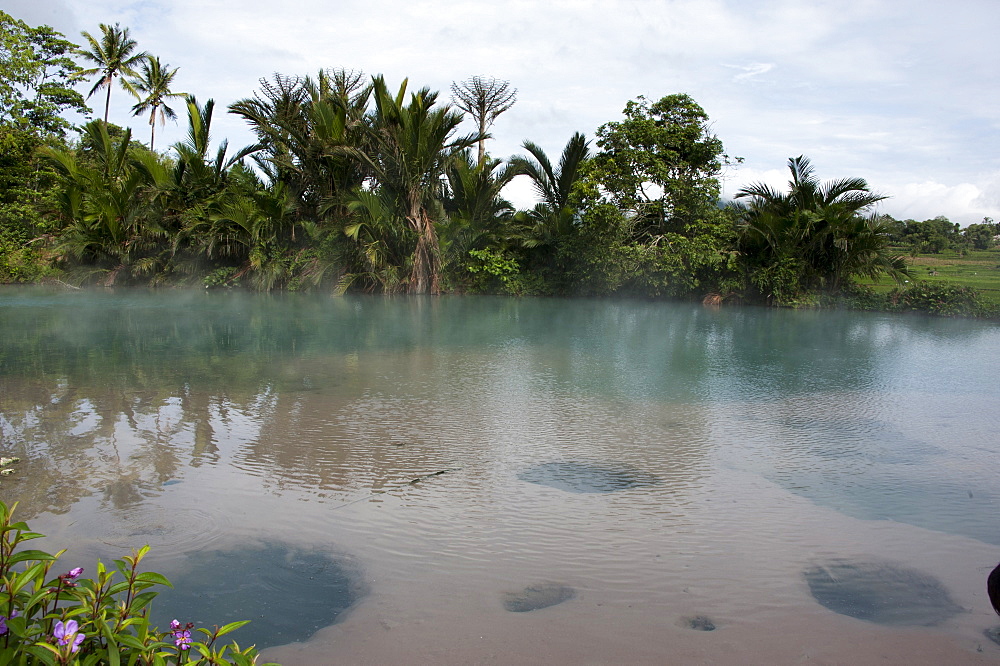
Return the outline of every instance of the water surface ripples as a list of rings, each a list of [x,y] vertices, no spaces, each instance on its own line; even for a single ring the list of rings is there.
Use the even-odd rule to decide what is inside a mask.
[[[340,661],[469,663],[502,653],[521,663],[578,660],[614,661],[626,649],[635,663],[660,663],[665,653],[738,664],[739,645],[781,663],[808,653],[829,661],[869,660],[864,635],[916,662],[969,662],[989,615],[981,590],[987,564],[1000,558],[1000,455],[996,444],[1000,334],[993,324],[853,313],[792,312],[645,303],[514,299],[396,299],[117,292],[73,294],[0,289],[0,436],[25,462],[0,490],[53,544],[73,543],[73,557],[110,559],[146,542],[154,545],[151,566],[182,579],[194,554],[266,552],[279,548],[347,562],[365,593],[328,628],[296,647],[267,653],[287,663],[313,663],[334,654]],[[886,626],[864,634],[817,603],[802,575],[826,562],[874,562],[935,577],[964,610],[908,643]],[[509,613],[503,605],[527,590],[555,590],[560,602],[528,613]]]

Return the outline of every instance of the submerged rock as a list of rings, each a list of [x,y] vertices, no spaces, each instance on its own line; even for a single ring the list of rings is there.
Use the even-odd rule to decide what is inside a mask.
[[[939,624],[962,611],[939,580],[927,574],[895,564],[884,562],[857,562],[840,560],[805,570],[804,575],[814,598],[825,607],[838,613],[859,619],[885,625],[905,625],[928,626]]]
[[[654,485],[660,481],[657,477],[625,466],[603,466],[573,461],[544,463],[528,469],[517,476],[520,480],[556,488],[569,492],[580,493],[604,493],[627,489]]]
[[[242,645],[255,644],[260,648],[307,640],[318,629],[338,622],[346,611],[365,595],[363,579],[355,565],[345,557],[323,552],[300,550],[287,544],[273,542],[243,549],[189,553],[183,574],[169,576],[175,589],[163,589],[152,604],[153,623],[163,630],[173,618],[182,623],[193,622],[199,627],[209,628],[240,620],[251,620],[249,624],[226,636],[225,640],[236,640]]]
[[[575,597],[577,592],[571,587],[558,584],[542,584],[527,587],[516,593],[509,593],[505,595],[504,606],[507,611],[514,612],[524,612],[542,609],[562,603]]]
[[[702,615],[692,617],[684,618],[685,627],[686,626],[691,629],[702,631],[713,631],[717,628],[712,620],[706,616]]]
[[[1000,645],[1000,626],[996,626],[984,630],[984,635],[996,644]]]

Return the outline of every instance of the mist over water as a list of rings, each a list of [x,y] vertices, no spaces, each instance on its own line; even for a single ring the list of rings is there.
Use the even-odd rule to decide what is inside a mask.
[[[57,549],[72,544],[66,564],[88,566],[149,542],[154,549],[148,565],[180,583],[197,561],[234,562],[233,576],[260,552],[277,562],[329,562],[331,570],[348,572],[337,588],[353,591],[327,620],[302,619],[305,635],[271,630],[268,643],[298,642],[264,655],[287,663],[314,663],[317,653],[349,661],[468,663],[499,653],[523,664],[570,660],[578,649],[601,662],[627,649],[633,663],[656,663],[670,648],[739,664],[737,644],[791,660],[828,633],[826,658],[843,661],[871,635],[879,645],[912,645],[918,661],[946,654],[951,664],[1000,657],[1000,646],[979,643],[982,631],[996,621],[985,601],[985,575],[1000,558],[1000,354],[1000,330],[994,323],[844,312],[801,312],[628,301],[484,298],[332,297],[319,295],[125,291],[71,292],[9,288],[0,292],[0,449],[24,460],[0,486],[0,495]],[[803,574],[832,562],[882,562],[927,576],[950,595],[947,619],[933,629],[876,625],[835,613],[815,600]],[[513,614],[503,604],[524,591],[559,590],[558,602]],[[691,631],[691,616],[710,622],[714,631]],[[244,608],[265,607],[252,601],[225,602]]]

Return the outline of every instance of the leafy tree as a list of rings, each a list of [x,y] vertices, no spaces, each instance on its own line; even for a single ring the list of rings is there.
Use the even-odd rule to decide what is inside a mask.
[[[454,267],[459,281],[468,277],[471,262],[478,266],[480,262],[470,253],[489,249],[501,256],[508,250],[513,231],[510,224],[516,209],[501,194],[502,190],[517,174],[517,170],[501,161],[487,158],[483,163],[477,165],[470,151],[463,151],[447,168],[448,195],[445,200],[446,222],[439,227],[444,270]]]
[[[103,284],[114,285],[123,276],[133,276],[152,273],[157,264],[157,249],[162,247],[163,231],[150,214],[151,200],[145,193],[152,180],[163,180],[166,176],[155,155],[143,147],[131,143],[131,131],[126,129],[120,139],[113,138],[106,123],[93,121],[84,126],[84,139],[89,147],[88,155],[66,150],[46,150],[45,154],[59,173],[63,185],[59,202],[61,215],[67,226],[59,236],[57,247],[68,257],[103,274]],[[137,168],[137,162],[141,162],[145,168]]]
[[[638,230],[653,235],[669,231],[681,231],[685,225],[716,205],[719,189],[717,177],[728,160],[721,141],[709,131],[708,114],[687,94],[672,94],[653,103],[641,96],[627,104],[624,110],[625,120],[605,123],[597,130],[597,145],[600,150],[594,157],[591,177],[610,200],[632,220]]]
[[[337,292],[343,292],[353,283],[359,280],[365,284],[367,292],[377,288],[386,293],[398,292],[406,287],[406,276],[412,272],[414,233],[400,214],[399,207],[389,190],[378,189],[374,190],[359,190],[348,205],[354,220],[345,228],[344,233],[359,245],[361,269],[346,273],[337,285]]]
[[[460,83],[453,82],[451,86],[453,101],[457,107],[471,115],[478,126],[480,137],[478,144],[478,164],[483,165],[485,158],[485,146],[486,132],[499,115],[510,109],[516,101],[517,88],[510,88],[510,81],[498,81],[494,78],[474,77]]]
[[[136,96],[136,89],[127,77],[134,77],[138,75],[135,68],[149,55],[145,52],[134,53],[138,43],[129,37],[129,28],[121,28],[117,22],[113,27],[102,23],[99,27],[102,33],[100,41],[85,31],[81,33],[90,46],[90,50],[78,49],[77,54],[98,66],[78,72],[80,77],[98,76],[97,81],[88,93],[88,98],[103,87],[107,89],[104,122],[108,122],[111,90],[117,77],[122,88]]]
[[[598,151],[589,162],[578,193],[586,204],[584,219],[590,241],[577,250],[585,270],[604,277],[603,285],[594,289],[623,289],[648,296],[701,297],[712,291],[731,292],[734,230],[731,217],[720,211],[718,175],[729,159],[723,151],[722,142],[709,131],[708,115],[688,94],[673,94],[652,103],[642,97],[625,105],[623,120],[604,124],[598,130]]]
[[[278,217],[282,224],[288,221],[284,191],[276,198],[282,202],[277,204],[274,200],[256,198],[265,188],[256,175],[242,166],[242,159],[254,148],[248,147],[229,156],[228,141],[223,140],[212,155],[211,148],[211,133],[215,104],[211,99],[201,106],[194,96],[188,95],[186,99],[188,130],[185,140],[174,144],[173,148],[177,156],[168,181],[160,185],[160,190],[167,196],[169,209],[176,215],[179,227],[173,237],[174,253],[190,252],[209,261],[221,260],[248,270],[255,270],[249,256],[256,246],[258,259],[262,256],[260,248],[275,239],[262,237],[271,227],[265,211],[280,211]],[[258,260],[257,267],[263,266],[263,260]]]
[[[962,238],[960,234],[960,225],[951,222],[945,216],[939,216],[934,218],[920,222],[909,220],[903,221],[903,243],[909,246],[912,254],[924,252],[936,254],[962,244]]]
[[[76,47],[49,26],[32,27],[0,10],[0,126],[43,136],[51,133],[62,135],[70,128],[70,123],[59,115],[68,110],[85,113],[90,111],[81,95],[70,86],[72,81],[82,70],[70,56]]]
[[[1000,234],[1000,224],[994,223],[992,218],[986,217],[981,224],[971,224],[962,231],[962,235],[973,248],[979,250],[986,250],[994,247],[997,243],[997,239]]]
[[[449,242],[461,245],[460,254],[470,249],[503,244],[509,231],[509,223],[514,213],[514,207],[502,195],[502,191],[518,173],[517,169],[498,160],[490,159],[478,164],[474,162],[470,151],[463,151],[447,168],[446,173],[449,195],[444,203],[448,217],[447,225],[442,231],[442,236],[447,235]]]
[[[174,92],[170,89],[178,68],[170,70],[169,65],[161,65],[159,58],[147,55],[140,74],[131,82],[140,101],[131,108],[134,116],[149,112],[149,124],[151,129],[150,150],[154,149],[155,127],[158,112],[161,125],[165,123],[166,118],[176,119],[176,112],[167,103],[168,99],[185,97],[184,93]]]
[[[71,80],[80,69],[70,56],[75,46],[48,26],[32,27],[0,10],[0,282],[33,280],[46,272],[38,243],[30,243],[53,228],[49,217],[44,213],[56,204],[55,172],[38,156],[38,149],[45,145],[60,145],[71,123],[60,115],[67,111],[89,112],[82,96],[71,87]]]
[[[788,193],[779,192],[767,184],[759,183],[742,188],[735,198],[746,200],[735,205],[740,221],[739,252],[750,279],[762,295],[780,302],[791,300],[801,292],[819,289],[839,290],[854,276],[876,277],[885,272],[899,281],[908,274],[902,257],[890,255],[888,245],[889,226],[885,220],[871,214],[871,210],[884,196],[871,192],[865,180],[860,178],[849,178],[820,183],[809,160],[801,156],[789,160],[791,179]]]

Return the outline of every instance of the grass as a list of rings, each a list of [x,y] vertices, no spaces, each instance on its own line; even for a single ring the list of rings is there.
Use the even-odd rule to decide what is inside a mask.
[[[913,257],[907,257],[907,263],[914,280],[935,281],[958,286],[972,287],[980,291],[984,300],[994,305],[1000,305],[1000,247],[988,250],[969,251],[964,257],[956,251],[947,251],[936,254],[919,254]],[[883,276],[878,282],[866,284],[879,292],[887,292],[896,286],[892,280]],[[907,250],[897,247],[899,254],[905,255]]]

